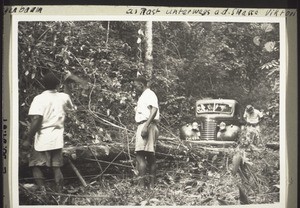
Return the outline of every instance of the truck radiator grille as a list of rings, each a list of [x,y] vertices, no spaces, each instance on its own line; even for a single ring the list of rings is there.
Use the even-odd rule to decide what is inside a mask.
[[[206,120],[203,122],[203,126],[201,134],[202,139],[211,140],[215,140],[216,138],[216,128],[217,124],[215,120]]]

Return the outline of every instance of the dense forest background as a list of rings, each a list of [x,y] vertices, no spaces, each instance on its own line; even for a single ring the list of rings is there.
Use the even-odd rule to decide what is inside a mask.
[[[278,139],[279,107],[279,24],[263,23],[190,22],[153,22],[152,32],[153,62],[153,67],[151,79],[151,87],[158,96],[162,115],[161,124],[165,127],[166,133],[174,131],[185,122],[193,120],[195,100],[206,97],[235,99],[241,104],[242,109],[248,104],[252,104],[256,108],[263,111],[265,115],[265,122],[273,137]],[[72,128],[67,128],[69,135],[76,135],[82,137],[110,134],[115,130],[110,123],[130,129],[134,129],[133,122],[135,97],[133,93],[132,81],[138,74],[146,74],[145,59],[145,22],[125,22],[119,21],[105,22],[99,21],[95,22],[87,21],[73,22],[19,22],[18,47],[20,123],[25,129],[28,124],[26,115],[33,97],[44,90],[40,80],[44,74],[50,71],[58,72],[63,77],[66,70],[87,81],[86,85],[82,86],[74,84],[71,89],[73,102],[78,107],[78,111],[73,119]]]
[[[180,126],[194,119],[196,100],[203,98],[224,98],[237,100],[241,104],[242,114],[246,105],[251,104],[264,113],[264,119],[261,123],[263,142],[279,142],[279,89],[280,59],[279,46],[279,23],[192,22],[152,22],[151,37],[152,41],[149,46],[149,34],[147,30],[147,22],[115,21],[67,21],[51,22],[34,21],[30,22],[19,22],[18,29],[19,116],[20,128],[20,139],[29,126],[28,110],[33,98],[44,90],[41,80],[44,74],[53,71],[63,79],[68,71],[85,81],[70,84],[73,103],[77,106],[77,111],[70,114],[66,121],[65,136],[66,146],[80,146],[88,144],[97,144],[109,141],[132,141],[136,126],[134,122],[134,109],[137,98],[133,89],[133,81],[137,74],[143,74],[150,79],[151,87],[158,96],[161,114],[160,137],[179,138],[178,130]],[[83,191],[71,183],[68,188],[71,192],[94,197],[70,198],[62,204],[94,205],[202,205],[279,202],[279,151],[264,149],[251,155],[251,163],[255,165],[251,173],[256,179],[250,183],[242,182],[230,174],[228,164],[232,157],[223,155],[219,165],[213,163],[217,157],[207,159],[208,154],[200,148],[189,155],[177,157],[170,162],[163,161],[159,167],[159,187],[152,192],[146,192],[132,188],[132,183],[124,178],[124,174],[111,176],[111,180],[91,181],[90,189]],[[30,202],[34,197],[26,192],[23,199]],[[151,55],[152,60],[146,59],[149,48],[153,49]],[[26,159],[20,146],[20,161]],[[104,194],[107,198],[99,199],[96,197]],[[250,200],[244,200],[247,194]],[[59,89],[63,92],[63,86]]]

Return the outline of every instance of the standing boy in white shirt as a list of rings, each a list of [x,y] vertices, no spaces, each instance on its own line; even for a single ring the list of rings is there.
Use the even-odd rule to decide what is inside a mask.
[[[159,119],[159,113],[158,100],[156,94],[152,90],[147,87],[147,80],[142,76],[140,76],[135,79],[134,83],[136,92],[140,94],[137,104],[135,115],[135,120],[138,125],[136,135],[136,141],[135,148],[137,163],[137,167],[139,174],[140,180],[139,184],[141,187],[145,187],[145,178],[147,166],[148,164],[150,171],[150,187],[153,188],[155,184],[156,180],[156,168],[155,147],[159,132],[157,126]]]
[[[56,187],[56,191],[61,192],[63,180],[63,175],[60,168],[63,164],[63,160],[62,149],[64,145],[63,132],[64,134],[64,122],[67,109],[73,109],[73,105],[68,94],[59,92],[56,89],[60,83],[59,79],[51,72],[43,77],[44,85],[46,90],[34,98],[31,104],[28,115],[32,118],[30,129],[25,136],[23,143],[24,148],[29,148],[33,142],[34,143],[29,160],[29,166],[32,167],[33,176],[40,190],[45,191],[44,177],[41,168],[44,166],[53,168]]]

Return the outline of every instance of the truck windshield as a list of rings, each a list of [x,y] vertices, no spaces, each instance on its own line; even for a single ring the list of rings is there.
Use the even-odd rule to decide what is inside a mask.
[[[217,103],[198,103],[197,108],[197,113],[214,113],[225,113],[227,114],[232,112],[232,104],[219,103],[215,102]]]

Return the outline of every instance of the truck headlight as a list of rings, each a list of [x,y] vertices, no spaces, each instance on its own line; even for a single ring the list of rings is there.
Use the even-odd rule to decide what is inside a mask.
[[[199,124],[197,122],[193,122],[192,125],[192,129],[198,131],[199,131]]]
[[[219,126],[220,128],[220,130],[225,130],[226,128],[226,123],[225,122],[221,122]]]

